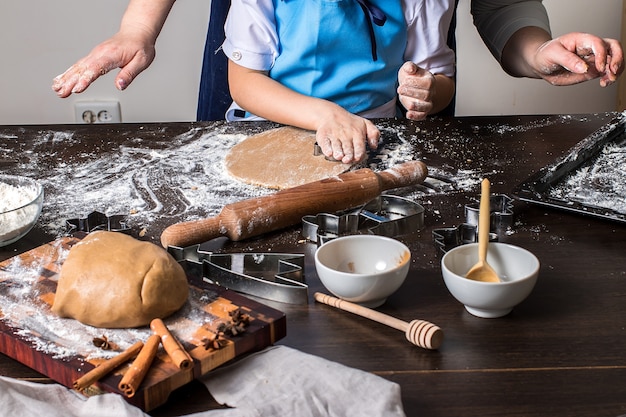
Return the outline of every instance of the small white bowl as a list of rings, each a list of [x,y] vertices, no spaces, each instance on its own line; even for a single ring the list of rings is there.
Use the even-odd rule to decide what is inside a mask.
[[[315,263],[318,275],[321,281],[330,292],[339,298],[371,308],[378,307],[386,301],[387,297],[396,291],[403,283],[409,270],[411,254],[407,246],[395,239],[376,235],[352,235],[334,239],[320,246],[315,253]]]
[[[27,234],[35,224],[40,215],[43,204],[43,187],[36,181],[29,178],[18,176],[0,174],[0,248],[15,242]]]
[[[513,308],[524,300],[531,292],[537,280],[540,264],[538,259],[529,251],[513,245],[497,242],[489,243],[487,261],[499,275],[501,282],[483,282],[465,278],[466,273],[478,260],[478,243],[461,245],[449,251],[442,257],[441,264],[444,281],[450,293],[465,306],[466,310],[473,315],[484,318],[495,318],[504,316],[511,312]]]

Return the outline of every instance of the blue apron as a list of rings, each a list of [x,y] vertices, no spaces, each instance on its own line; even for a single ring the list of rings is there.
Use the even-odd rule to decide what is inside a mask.
[[[270,77],[299,93],[332,101],[352,113],[357,113],[378,107],[394,99],[396,95],[397,73],[404,61],[407,27],[400,0],[273,0],[278,37],[280,41],[278,57],[269,73]]]

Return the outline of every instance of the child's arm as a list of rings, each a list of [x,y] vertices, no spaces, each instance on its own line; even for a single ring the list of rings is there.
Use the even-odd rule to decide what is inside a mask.
[[[430,114],[434,114],[444,109],[451,101],[453,97],[455,89],[455,84],[453,79],[441,74],[433,74],[411,62],[406,62],[400,69],[398,74],[399,86],[397,91],[399,96],[399,100],[406,110],[406,118],[414,120],[421,120],[425,118]]]
[[[346,163],[358,162],[366,157],[366,141],[372,149],[377,147],[380,132],[372,122],[359,116],[352,114],[341,107],[329,101],[300,94],[286,87],[269,77],[266,72],[249,69],[229,61],[228,71],[230,92],[233,99],[241,108],[263,118],[279,123],[316,131],[317,141],[325,155]]]

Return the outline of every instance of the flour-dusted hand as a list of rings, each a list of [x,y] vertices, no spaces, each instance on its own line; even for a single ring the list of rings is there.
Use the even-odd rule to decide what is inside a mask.
[[[615,82],[623,70],[624,59],[622,47],[616,39],[602,38],[590,34],[577,32],[567,34],[546,42],[536,52],[534,66],[539,76],[554,85],[570,85],[597,78],[601,79],[599,84],[604,87]]]
[[[400,102],[406,110],[406,118],[413,120],[423,120],[430,114],[436,113],[444,109],[450,102],[454,94],[455,86],[452,78],[439,74],[434,74],[420,67],[412,62],[405,62],[398,72],[398,79],[399,85],[397,91]]]
[[[350,113],[337,106],[338,111],[332,113],[331,117],[322,119],[316,130],[316,139],[324,154],[345,164],[349,164],[362,161],[367,157],[367,150],[366,143],[372,150],[377,148],[380,135],[379,129],[369,120]],[[329,103],[329,107],[334,107],[334,104]]]
[[[406,118],[414,120],[421,120],[425,119],[427,115],[431,113],[433,109],[433,100],[435,84],[435,75],[411,62],[405,62],[398,72],[398,79],[399,83],[398,92],[399,98],[401,103],[407,111]]]
[[[95,47],[89,54],[78,61],[62,74],[54,78],[52,88],[58,96],[64,98],[69,96],[73,93],[80,93],[87,89],[89,85],[101,76],[116,68],[121,69],[114,82],[117,89],[124,90],[136,77],[140,73],[151,64],[155,56],[155,50],[154,45],[141,36],[129,36],[119,33]]]
[[[576,32],[569,33],[553,39],[547,30],[536,27],[526,27],[519,30],[510,38],[502,52],[501,65],[512,76],[544,79],[551,84],[560,86],[571,85],[599,78],[601,86],[606,86],[616,81],[623,71],[624,61],[624,56],[621,44],[616,39],[602,38],[591,34]]]

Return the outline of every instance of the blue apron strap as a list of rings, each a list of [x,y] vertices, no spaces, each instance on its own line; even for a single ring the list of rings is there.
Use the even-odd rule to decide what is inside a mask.
[[[201,75],[197,111],[197,121],[224,120],[226,111],[232,102],[228,87],[227,70],[227,58],[221,50],[221,46],[225,39],[224,26],[230,5],[230,0],[212,0],[211,7]]]
[[[369,33],[371,45],[372,57],[373,61],[377,61],[377,51],[375,35],[372,23],[378,26],[383,26],[386,21],[386,16],[383,11],[376,6],[372,4],[367,0],[357,0],[364,12],[368,18],[366,19],[368,24]]]

